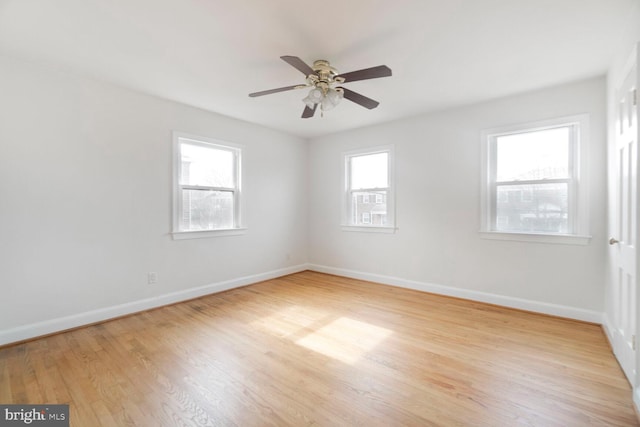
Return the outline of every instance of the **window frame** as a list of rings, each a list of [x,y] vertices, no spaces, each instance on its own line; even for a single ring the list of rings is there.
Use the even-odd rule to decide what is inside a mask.
[[[174,240],[215,237],[244,234],[247,228],[243,224],[242,170],[242,158],[243,146],[212,138],[175,131],[172,134],[172,156],[173,168],[172,191],[173,195],[172,206],[172,230],[171,234]],[[182,172],[182,162],[181,147],[183,143],[208,148],[227,151],[233,153],[234,187],[197,186],[181,184],[180,179]],[[186,190],[196,190],[230,192],[233,194],[233,226],[229,228],[223,228],[203,230],[184,230],[180,228],[183,198],[181,193]]]
[[[395,189],[394,166],[394,148],[392,144],[384,146],[372,147],[349,151],[342,153],[342,197],[343,203],[341,229],[347,231],[379,233],[394,233],[397,229],[395,219]],[[362,156],[379,154],[381,153],[387,153],[387,176],[388,178],[387,187],[359,189],[351,189],[351,159]],[[387,225],[359,224],[353,223],[353,213],[351,210],[351,202],[352,192],[374,192],[377,191],[386,191],[386,207]]]
[[[589,243],[591,237],[588,232],[589,228],[588,192],[585,174],[587,163],[587,153],[589,130],[589,118],[587,114],[576,115],[485,130],[481,132],[481,141],[482,147],[481,154],[481,223],[480,236],[487,239],[506,240],[542,243],[551,243],[585,245]],[[511,182],[502,182],[498,184],[496,179],[497,157],[497,151],[496,142],[498,137],[509,135],[547,130],[562,127],[570,127],[569,148],[569,179],[526,180]],[[499,185],[520,185],[540,182],[549,184],[560,181],[567,182],[568,192],[569,232],[565,234],[522,231],[518,232],[500,231],[496,230],[496,209],[497,189]]]

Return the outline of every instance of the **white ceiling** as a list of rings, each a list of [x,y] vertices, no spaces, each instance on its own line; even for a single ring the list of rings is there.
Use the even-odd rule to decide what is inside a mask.
[[[0,53],[87,75],[133,89],[308,138],[336,132],[604,74],[610,62],[617,38],[629,23],[629,13],[639,0],[327,0],[323,1],[279,0],[0,0]],[[298,56],[310,65],[317,59],[328,59],[341,73],[383,64],[393,69],[393,77],[354,82],[346,87],[379,101],[381,106],[371,111],[345,100],[336,109],[310,119],[300,119],[305,91],[289,91],[258,98],[248,98],[250,92],[304,83],[304,75],[280,59],[282,55]]]

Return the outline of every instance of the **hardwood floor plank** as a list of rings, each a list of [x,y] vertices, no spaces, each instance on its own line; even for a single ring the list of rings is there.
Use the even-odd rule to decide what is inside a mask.
[[[0,402],[5,403],[70,403],[71,426],[303,426],[378,426],[401,425],[440,426],[575,426],[594,425],[627,426],[640,425],[634,411],[629,387],[600,326],[313,272],[304,272],[0,349]]]

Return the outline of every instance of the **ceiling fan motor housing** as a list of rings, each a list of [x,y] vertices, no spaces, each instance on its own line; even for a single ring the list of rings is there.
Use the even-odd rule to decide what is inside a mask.
[[[319,75],[321,79],[325,78],[326,79],[330,79],[333,77],[338,75],[338,71],[333,67],[331,67],[329,61],[325,60],[315,60],[313,66],[313,70]]]
[[[316,60],[313,64],[313,70],[316,74],[308,75],[308,83],[322,90],[325,95],[330,87],[335,84],[340,84],[344,82],[344,79],[338,77],[338,70],[330,65],[329,61],[325,60]]]

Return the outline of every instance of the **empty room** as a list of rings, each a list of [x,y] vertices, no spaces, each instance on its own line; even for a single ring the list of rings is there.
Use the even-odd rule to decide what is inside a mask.
[[[640,381],[638,263],[638,94],[640,51],[640,0],[435,0],[320,2],[284,0],[0,0],[0,425],[65,426],[640,426]]]

